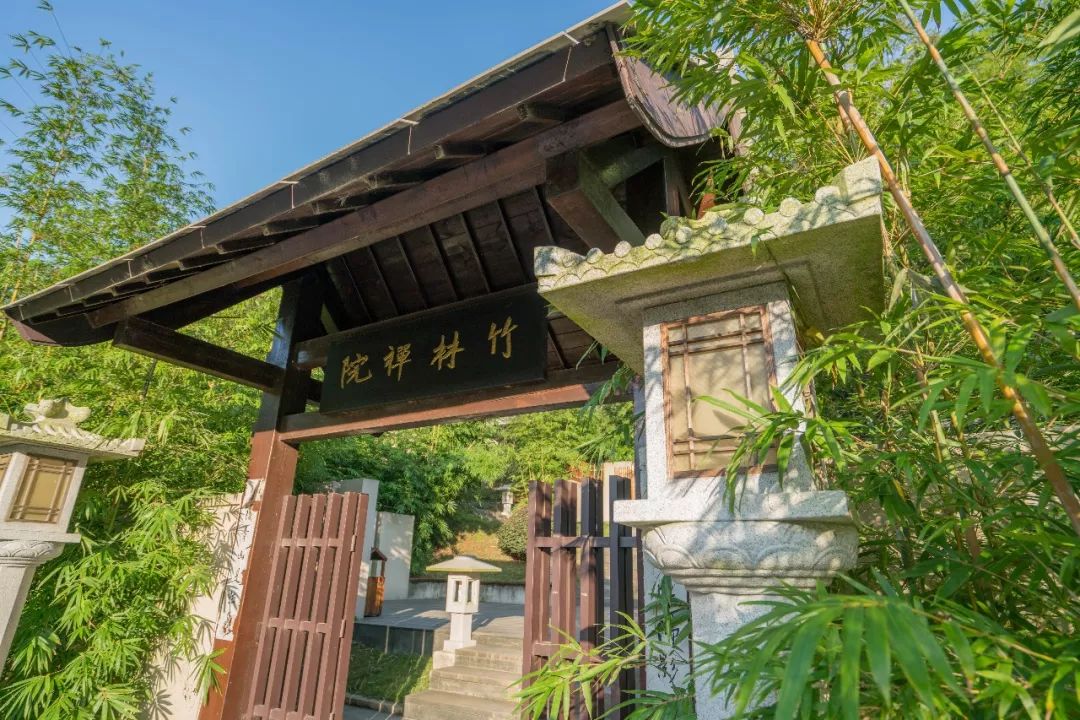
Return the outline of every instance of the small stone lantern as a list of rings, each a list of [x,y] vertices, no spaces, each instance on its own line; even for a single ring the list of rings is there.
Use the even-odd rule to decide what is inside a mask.
[[[559,247],[537,248],[535,270],[541,295],[642,376],[644,482],[641,499],[615,502],[614,521],[642,529],[642,546],[651,565],[683,585],[689,593],[695,642],[716,643],[770,608],[757,604],[783,583],[807,588],[855,566],[858,536],[843,492],[820,490],[799,441],[794,446],[782,477],[774,449],[739,472],[736,497],[728,497],[727,469],[746,419],[706,399],[712,397],[738,407],[734,393],[764,407],[774,406],[774,392],[780,390],[793,408],[803,408],[802,393],[785,385],[799,357],[798,326],[817,334],[868,316],[865,310],[882,306],[881,181],[873,159],[847,167],[809,203],[787,198],[770,214],[757,207],[720,208],[697,219],[671,218],[639,247],[621,241],[610,254],[594,248],[584,257]],[[731,717],[725,698],[713,696],[707,682],[697,682],[696,713],[703,720]]]
[[[448,572],[445,609],[450,616],[450,627],[449,638],[445,641],[441,651],[434,652],[434,664],[435,668],[453,665],[455,651],[476,645],[472,637],[472,628],[473,616],[478,610],[480,591],[480,579],[474,576],[481,574],[502,572],[498,567],[478,560],[470,556],[461,555],[428,567],[427,572]]]
[[[514,494],[511,486],[505,485],[494,488],[500,492],[501,507],[499,513],[503,517],[509,517],[513,512]]]
[[[62,399],[41,401],[24,407],[30,422],[20,422],[0,413],[0,668],[5,662],[36,567],[60,554],[64,544],[80,542],[80,535],[67,531],[87,463],[92,460],[132,458],[141,452],[145,441],[108,439],[76,427],[91,414],[88,408],[76,407]]]

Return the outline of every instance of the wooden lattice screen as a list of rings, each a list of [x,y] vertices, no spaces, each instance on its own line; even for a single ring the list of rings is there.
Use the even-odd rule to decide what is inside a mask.
[[[357,493],[289,496],[285,499],[273,561],[267,609],[260,626],[254,687],[245,717],[290,720],[339,720],[342,716],[360,570],[367,496]]]
[[[641,622],[643,593],[639,538],[631,528],[609,521],[605,535],[602,485],[598,479],[584,479],[580,481],[560,480],[553,485],[534,482],[530,487],[523,670],[528,673],[538,669],[557,652],[565,634],[576,639],[587,652],[604,641],[603,625],[625,625],[624,613]],[[640,674],[626,673],[596,698],[596,714],[629,699],[629,690],[642,687]],[[632,480],[612,475],[609,479],[609,502],[632,497]],[[577,703],[576,712],[581,719],[587,717],[583,703]],[[621,719],[625,714],[619,710],[607,717]]]

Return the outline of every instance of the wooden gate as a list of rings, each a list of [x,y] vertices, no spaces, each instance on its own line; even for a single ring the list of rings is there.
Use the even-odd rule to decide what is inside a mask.
[[[267,609],[259,626],[255,681],[245,717],[290,720],[339,720],[342,716],[363,543],[364,522],[368,497],[358,493],[289,496],[284,499],[277,544],[274,551]]]
[[[621,612],[642,623],[643,590],[639,539],[631,528],[609,521],[605,536],[604,499],[601,482],[595,478],[577,481],[561,480],[553,484],[533,483],[530,487],[523,670],[527,673],[537,670],[556,653],[565,636],[574,637],[587,652],[605,641],[603,625],[625,625]],[[596,698],[596,715],[630,698],[629,690],[644,687],[641,674],[627,672]],[[612,517],[611,502],[632,497],[632,482],[629,478],[613,476],[608,479],[608,517]],[[587,717],[582,703],[577,703],[578,717]],[[608,717],[620,719],[626,714],[618,710]]]

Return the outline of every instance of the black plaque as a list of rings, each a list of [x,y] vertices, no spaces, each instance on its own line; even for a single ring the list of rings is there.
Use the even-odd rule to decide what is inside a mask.
[[[543,380],[547,357],[547,333],[546,304],[531,286],[437,310],[409,319],[386,321],[333,344],[328,353],[320,411],[333,412],[479,389]]]

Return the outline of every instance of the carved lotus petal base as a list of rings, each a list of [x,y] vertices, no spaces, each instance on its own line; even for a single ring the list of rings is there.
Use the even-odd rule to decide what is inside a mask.
[[[683,584],[692,593],[756,594],[785,583],[806,587],[854,567],[857,558],[858,536],[854,525],[831,522],[730,521],[726,522],[681,522],[662,525],[644,533],[643,547],[653,564],[664,573]]]

